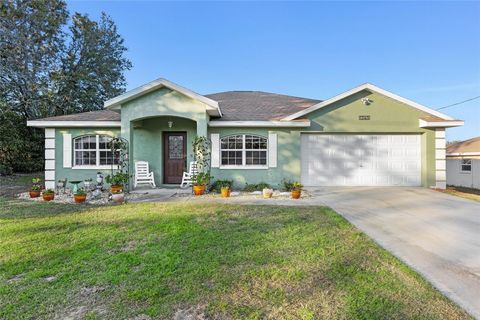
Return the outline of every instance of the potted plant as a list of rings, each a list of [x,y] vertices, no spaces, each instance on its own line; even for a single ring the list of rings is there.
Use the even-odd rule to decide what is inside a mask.
[[[86,200],[87,194],[84,189],[81,188],[80,187],[74,195],[74,199],[75,203],[84,203]]]
[[[107,175],[105,179],[107,183],[111,184],[111,192],[114,193],[122,192],[124,187],[124,183],[128,182],[128,178],[129,178],[127,173],[118,172],[112,175]]]
[[[45,191],[44,189],[42,196],[43,194],[43,200],[45,201],[49,201],[54,200],[54,196],[55,196],[54,190],[50,189],[46,189]]]
[[[262,191],[262,193],[263,197],[267,199],[272,197],[273,193],[273,189],[269,188],[264,188]]]
[[[203,172],[199,172],[194,178],[193,191],[195,196],[203,195],[205,191],[206,187],[206,186],[213,177],[209,173]]]
[[[221,196],[225,198],[228,197],[230,197],[231,191],[230,186],[228,185],[223,185],[221,188]]]
[[[42,180],[39,178],[33,178],[32,181],[32,185],[31,189],[29,193],[30,198],[35,198],[40,196],[41,190],[40,181]]]
[[[294,182],[291,187],[291,195],[293,199],[299,199],[301,195],[301,193],[303,186],[300,182]]]
[[[112,192],[112,201],[120,204],[124,202],[125,198],[123,191],[114,191],[116,192]]]

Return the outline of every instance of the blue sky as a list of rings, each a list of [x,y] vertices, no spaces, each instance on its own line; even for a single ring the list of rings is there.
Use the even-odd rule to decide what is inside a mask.
[[[231,90],[258,90],[321,99],[326,99],[365,82],[371,83],[432,108],[438,108],[480,95],[480,2],[238,2],[193,2],[111,1],[105,2],[73,1],[68,3],[70,12],[88,13],[92,18],[98,18],[101,11],[105,11],[115,20],[129,50],[128,57],[133,63],[133,68],[126,75],[129,90],[159,77],[163,77],[203,94]],[[466,121],[465,126],[447,130],[448,140],[461,140],[480,135],[480,99],[441,111]]]

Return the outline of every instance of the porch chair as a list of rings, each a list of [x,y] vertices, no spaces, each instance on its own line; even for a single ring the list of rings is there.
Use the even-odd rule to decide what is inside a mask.
[[[156,187],[154,179],[154,175],[153,172],[149,171],[149,163],[145,161],[136,161],[135,164],[135,173],[134,184],[134,188],[136,188],[138,184],[148,184],[152,186],[154,188]]]
[[[190,161],[189,172],[184,172],[183,174],[182,181],[180,187],[182,188],[186,188],[192,185],[194,176],[195,176],[198,174],[197,163],[194,161],[192,161],[191,163]]]

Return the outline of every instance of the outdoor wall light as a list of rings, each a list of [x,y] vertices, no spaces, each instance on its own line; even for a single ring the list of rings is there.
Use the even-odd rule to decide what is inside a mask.
[[[168,128],[172,128],[173,126],[173,121],[168,121]]]
[[[368,98],[362,98],[362,100],[361,100],[364,105],[369,105],[374,101]]]

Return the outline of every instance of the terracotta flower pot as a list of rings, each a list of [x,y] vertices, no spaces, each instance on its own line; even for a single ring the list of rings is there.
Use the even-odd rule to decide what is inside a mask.
[[[47,193],[45,194],[44,192],[43,196],[43,200],[45,201],[49,201],[54,200],[54,198],[55,194],[53,193]]]
[[[301,195],[301,190],[292,190],[291,195],[293,199],[299,199]]]
[[[120,204],[124,202],[125,198],[124,193],[114,193],[116,194],[112,194],[112,200],[113,202],[118,203]]]
[[[123,186],[121,185],[111,185],[111,192],[113,193],[117,193],[123,191]]]
[[[231,191],[230,188],[221,188],[221,196],[225,198],[227,197],[231,197],[230,196]]]
[[[197,196],[203,195],[205,191],[205,185],[194,185],[193,188],[194,195]]]
[[[84,203],[86,201],[86,197],[88,196],[84,195],[74,195],[74,199],[75,203]]]
[[[29,193],[30,198],[36,198],[40,196],[40,190],[31,190]]]

